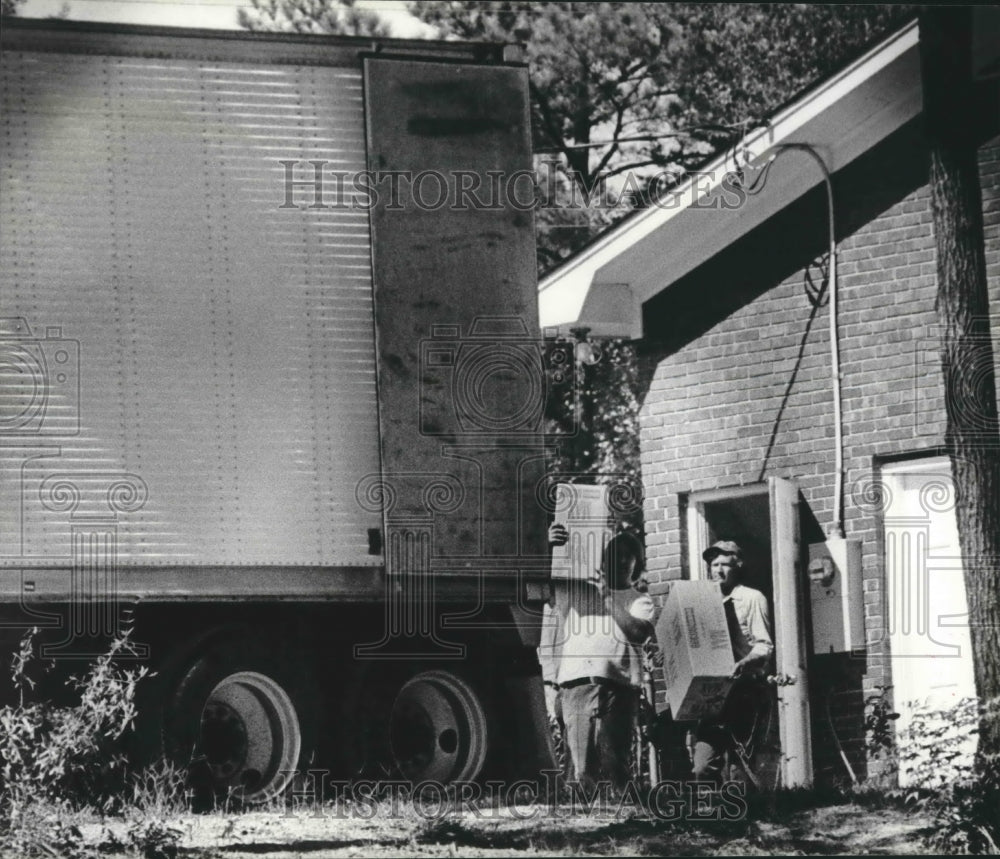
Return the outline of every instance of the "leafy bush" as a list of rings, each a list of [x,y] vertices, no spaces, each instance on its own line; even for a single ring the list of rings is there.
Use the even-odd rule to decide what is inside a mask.
[[[89,804],[108,801],[125,786],[125,757],[119,747],[119,740],[131,726],[136,714],[134,702],[136,684],[149,672],[144,666],[126,671],[116,664],[116,659],[136,654],[128,632],[114,640],[105,654],[97,658],[84,677],[72,677],[68,683],[80,692],[80,702],[70,707],[55,707],[47,702],[29,703],[26,699],[37,683],[29,676],[28,669],[34,659],[34,640],[38,629],[33,629],[24,637],[12,663],[12,679],[19,698],[18,705],[0,708],[0,756],[3,762],[0,778],[6,807],[16,815],[18,808],[33,800],[65,800]]]
[[[929,840],[935,848],[949,853],[970,854],[1000,854],[1000,775],[994,762],[992,771],[985,761],[976,769],[975,757],[979,715],[978,699],[968,696],[949,708],[915,704],[906,725],[898,733],[899,774],[907,779],[908,787],[888,792],[909,804],[921,806],[935,814],[935,833]],[[889,728],[896,716],[886,704],[884,687],[879,695],[868,698],[870,709],[866,721],[869,732],[869,748],[892,750],[894,746]]]
[[[935,847],[947,853],[1000,855],[1000,773],[995,770],[987,773],[980,772],[952,785],[943,792],[935,803],[937,830],[932,842]]]
[[[925,788],[943,788],[958,779],[968,779],[972,768],[978,732],[978,701],[974,696],[960,700],[953,706],[938,709],[926,706],[915,706],[908,724],[899,732],[900,742],[899,758],[900,772],[913,785]]]
[[[0,851],[22,856],[57,855],[86,857],[94,852],[84,846],[79,827],[70,822],[83,808],[105,813],[120,809],[128,783],[126,760],[120,741],[135,719],[135,686],[149,673],[145,667],[125,669],[118,663],[136,653],[128,631],[112,641],[106,653],[95,660],[82,677],[71,677],[68,684],[80,694],[73,706],[56,706],[48,701],[29,701],[38,684],[34,673],[50,669],[52,664],[40,666],[35,645],[38,629],[32,629],[22,640],[11,664],[11,676],[18,703],[0,708]],[[137,842],[159,845],[167,837],[158,830],[147,835],[136,833]]]
[[[866,747],[869,754],[873,757],[892,755],[895,749],[895,742],[893,728],[893,722],[899,718],[901,714],[894,712],[887,695],[892,686],[876,686],[878,692],[867,697],[865,703],[866,713],[865,717]]]

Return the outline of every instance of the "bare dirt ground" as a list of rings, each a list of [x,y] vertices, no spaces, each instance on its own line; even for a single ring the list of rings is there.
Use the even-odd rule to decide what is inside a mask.
[[[927,812],[888,806],[874,808],[856,803],[843,803],[793,812],[752,811],[743,819],[735,821],[671,822],[634,816],[627,819],[578,813],[570,817],[543,806],[449,814],[442,817],[422,817],[411,810],[396,816],[362,819],[355,813],[325,809],[292,815],[273,812],[178,817],[168,821],[181,832],[177,856],[280,859],[338,857],[550,856],[561,855],[586,856],[666,855],[677,856],[758,855],[932,855],[938,852],[926,844],[935,827]]]

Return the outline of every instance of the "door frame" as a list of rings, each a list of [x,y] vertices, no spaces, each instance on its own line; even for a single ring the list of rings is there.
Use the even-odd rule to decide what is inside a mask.
[[[771,532],[772,576],[774,611],[773,627],[776,656],[776,674],[794,678],[794,683],[778,687],[779,717],[779,733],[781,745],[781,786],[786,787],[809,787],[813,782],[813,769],[805,613],[806,601],[798,508],[798,487],[794,480],[772,477],[763,483],[689,493],[687,508],[688,561],[690,579],[703,579],[706,573],[701,555],[709,544],[709,528],[704,505],[713,502],[761,496],[767,500]]]
[[[761,483],[736,487],[693,492],[688,495],[687,515],[688,561],[689,576],[693,580],[699,580],[706,577],[705,563],[702,558],[702,554],[709,546],[709,527],[705,512],[705,504],[714,502],[759,496],[767,497],[769,493],[768,485]]]
[[[961,634],[962,641],[941,641],[934,636],[936,631],[969,625],[968,598],[964,578],[964,562],[958,542],[952,543],[953,552],[938,554],[933,547],[931,511],[925,507],[923,514],[904,508],[901,512],[890,500],[904,495],[900,484],[904,477],[947,476],[954,500],[954,475],[950,458],[946,454],[914,455],[878,463],[878,480],[887,491],[880,517],[885,618],[885,634],[890,656],[893,705],[900,717],[896,724],[898,751],[898,779],[901,787],[941,784],[947,784],[972,763],[976,749],[974,724],[953,723],[961,738],[953,748],[961,754],[935,766],[935,776],[927,775],[931,743],[908,732],[914,718],[929,706],[933,710],[976,698],[971,641]],[[947,608],[936,599],[930,577],[944,573],[954,577],[946,588],[953,599],[960,588],[964,612],[942,613]],[[927,648],[913,652],[913,639],[927,642]],[[955,648],[959,663],[951,662],[948,650]],[[954,539],[958,541],[957,521],[953,521]],[[919,497],[927,489],[916,490]],[[953,506],[948,513],[955,518]]]

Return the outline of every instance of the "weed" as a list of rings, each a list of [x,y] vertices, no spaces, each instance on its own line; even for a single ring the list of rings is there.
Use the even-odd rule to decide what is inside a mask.
[[[909,723],[900,733],[901,746],[899,757],[900,772],[905,773],[910,783],[929,788],[942,788],[958,779],[967,778],[973,766],[978,730],[978,700],[974,695],[962,699],[950,707],[934,708],[918,703],[913,706]]]
[[[992,772],[980,772],[955,783],[940,793],[931,805],[935,813],[936,833],[932,840],[933,846],[947,853],[1000,855],[1000,820],[997,813],[1000,808],[1000,774],[995,767]]]
[[[892,754],[895,747],[893,723],[900,718],[900,714],[893,711],[887,695],[892,686],[876,686],[878,692],[867,697],[865,703],[865,710],[866,747],[872,758]]]
[[[128,631],[111,643],[109,650],[92,664],[84,677],[72,677],[69,683],[81,693],[79,703],[70,707],[56,707],[47,702],[28,703],[27,695],[36,685],[27,675],[34,657],[34,639],[38,631],[34,629],[24,637],[12,663],[12,678],[19,700],[16,705],[0,708],[0,757],[3,763],[0,775],[5,809],[15,817],[24,805],[40,799],[51,801],[66,800],[89,804],[109,802],[125,783],[125,759],[118,742],[131,725],[136,713],[134,703],[135,685],[148,673],[146,668],[123,670],[115,663],[116,657],[134,654]]]
[[[11,676],[18,703],[0,708],[0,849],[21,856],[56,855],[87,857],[92,852],[85,845],[73,815],[89,808],[102,815],[120,808],[127,780],[126,760],[119,743],[137,715],[134,702],[136,685],[147,675],[147,668],[123,669],[118,660],[136,654],[128,630],[111,642],[107,652],[95,660],[82,677],[72,677],[68,684],[80,694],[74,706],[56,706],[48,701],[29,701],[38,686],[32,671],[49,669],[40,664],[35,652],[36,628],[25,634],[11,662]]]
[[[123,836],[118,836],[109,829],[105,828],[105,836],[98,849],[104,853],[123,853],[140,856],[144,859],[174,859],[178,854],[178,845],[183,832],[179,827],[157,818],[152,818],[133,822],[124,830]]]
[[[186,787],[186,772],[168,761],[161,761],[131,776],[126,805],[123,812],[124,826],[121,836],[116,838],[107,829],[107,838],[101,848],[107,850],[110,844],[117,844],[119,851],[141,856],[145,859],[172,859],[178,854],[178,845],[183,833],[182,829],[168,821],[191,809]]]
[[[918,810],[923,808],[939,795],[931,789],[915,787],[887,787],[878,779],[871,779],[857,785],[853,785],[845,791],[845,798],[850,801],[866,809],[873,810],[883,809]]]
[[[188,811],[190,804],[186,789],[187,774],[185,770],[168,761],[162,760],[140,772],[131,775],[129,789],[127,795],[129,809],[136,810],[151,816],[167,817]]]

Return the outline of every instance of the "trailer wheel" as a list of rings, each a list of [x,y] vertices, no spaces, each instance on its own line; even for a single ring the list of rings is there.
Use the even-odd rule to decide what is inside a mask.
[[[428,670],[414,675],[399,688],[392,705],[389,722],[389,742],[394,763],[405,778],[414,782],[430,780],[442,783],[475,780],[483,770],[489,748],[490,734],[486,709],[473,686],[457,674],[446,670]]]
[[[310,694],[307,679],[291,666],[302,662],[279,660],[246,643],[238,643],[217,644],[197,659],[180,679],[168,701],[164,721],[165,742],[172,758],[188,766],[194,787],[221,797],[231,797],[253,804],[269,800],[283,793],[312,750],[318,714],[314,712],[319,696]]]

